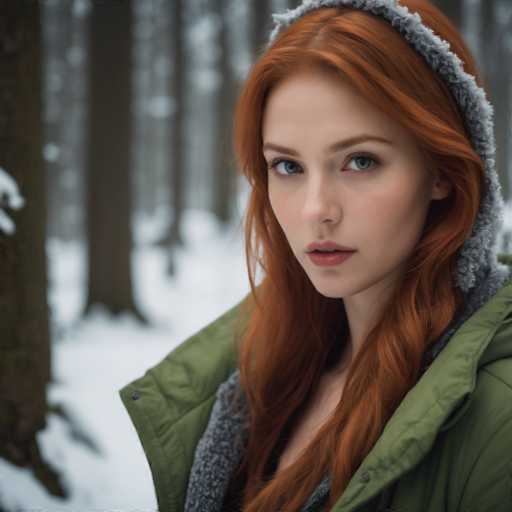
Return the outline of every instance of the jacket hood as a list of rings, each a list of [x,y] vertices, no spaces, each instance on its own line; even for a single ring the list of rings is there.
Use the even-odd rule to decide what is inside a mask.
[[[268,50],[281,32],[304,15],[319,8],[344,6],[367,11],[384,19],[421,55],[432,69],[441,77],[453,96],[463,117],[473,147],[485,164],[485,177],[488,188],[487,193],[482,199],[479,211],[474,224],[472,234],[464,243],[457,261],[455,280],[456,286],[466,293],[478,285],[483,275],[492,268],[502,274],[508,273],[508,269],[497,261],[498,241],[498,233],[503,223],[504,205],[499,179],[495,168],[494,109],[486,97],[485,91],[477,85],[474,77],[463,70],[463,64],[459,57],[451,51],[449,43],[438,36],[427,26],[423,24],[419,13],[413,12],[396,0],[304,0],[298,7],[271,15],[274,23],[266,48]]]

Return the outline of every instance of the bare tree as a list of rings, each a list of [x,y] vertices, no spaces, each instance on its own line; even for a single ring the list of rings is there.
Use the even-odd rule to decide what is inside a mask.
[[[434,0],[434,2],[450,19],[459,29],[462,25],[463,7],[463,0]]]
[[[132,288],[131,257],[132,243],[131,222],[132,198],[132,6],[130,1],[93,2],[89,22],[89,92],[88,147],[85,162],[87,191],[86,207],[88,243],[88,294],[85,312],[95,303],[101,304],[113,313],[130,312],[142,321],[144,319],[135,304]]]
[[[229,25],[228,20],[229,4],[228,0],[214,0],[214,11],[219,21],[218,37],[220,52],[218,67],[221,80],[216,93],[216,120],[218,128],[216,132],[215,174],[213,199],[213,211],[219,221],[226,224],[231,220],[232,214],[231,208],[236,191],[236,174],[234,168],[234,160],[232,154],[232,121],[234,106],[234,100],[237,94],[237,83],[231,64],[232,52],[230,48],[228,35]]]
[[[175,60],[173,55],[176,50],[174,40],[178,35],[172,22],[177,14],[174,0],[146,0],[133,2],[135,21],[135,49],[134,77],[136,85],[135,138],[134,148],[136,155],[135,176],[136,208],[148,215],[154,215],[161,204],[169,204],[169,184],[171,145],[171,131],[173,123],[172,78],[171,73]],[[169,244],[169,232],[161,243],[166,246]]]
[[[45,81],[48,88],[45,95],[46,101],[46,127],[45,131],[47,147],[48,193],[48,232],[50,236],[57,236],[63,238],[68,238],[68,229],[71,225],[68,216],[62,215],[63,207],[69,195],[66,190],[65,168],[62,164],[63,134],[68,127],[63,118],[68,113],[71,106],[71,88],[66,87],[67,70],[66,53],[69,41],[72,12],[72,2],[63,3],[41,4],[43,18],[42,23],[46,61],[44,68],[48,74]]]
[[[181,233],[181,222],[184,205],[185,192],[184,188],[185,158],[185,144],[186,140],[185,127],[185,114],[184,110],[185,102],[186,65],[185,54],[185,29],[184,10],[185,4],[184,0],[171,0],[174,8],[174,36],[172,41],[174,62],[172,89],[175,107],[172,134],[172,157],[171,188],[172,222],[167,246],[184,245]],[[169,266],[172,273],[172,259]]]
[[[253,56],[253,60],[261,53],[270,33],[271,26],[272,0],[252,0],[251,3],[252,8],[251,39],[251,44]]]
[[[135,174],[134,184],[138,200],[135,201],[144,213],[153,214],[157,204],[156,161],[155,141],[156,137],[154,120],[149,114],[149,101],[153,94],[154,80],[154,67],[156,52],[156,19],[159,14],[155,8],[154,0],[134,2],[134,49],[135,59],[134,68],[135,102],[134,120],[135,154],[134,158],[135,162],[134,170]]]
[[[496,166],[499,171],[505,197],[509,197],[511,188],[510,177],[512,166],[508,154],[512,151],[509,133],[511,118],[511,106],[510,81],[512,72],[510,43],[507,44],[507,38],[512,30],[512,6],[508,0],[483,0],[471,6],[471,25],[472,33],[468,34],[467,42],[478,42],[478,47],[474,49],[474,53],[478,60],[483,72],[484,87],[492,104],[495,108],[494,112],[496,147]],[[435,0],[436,5],[450,18],[459,29],[466,27],[468,5],[462,0]],[[480,34],[475,33],[473,17],[479,9],[479,18],[476,24],[480,24]]]
[[[481,19],[482,26],[481,33],[483,65],[488,90],[490,94],[490,99],[494,106],[495,133],[496,139],[496,166],[500,173],[504,196],[508,198],[511,190],[510,175],[512,171],[507,153],[510,149],[510,139],[509,134],[511,119],[511,97],[510,84],[512,73],[512,67],[511,63],[512,55],[510,45],[507,41],[512,30],[512,10],[507,2],[496,0],[485,0],[481,5]]]
[[[84,40],[84,21],[87,11],[84,3],[70,0],[66,2],[40,2],[43,46],[43,66],[44,76],[43,85],[45,102],[44,109],[44,153],[48,178],[47,188],[48,194],[48,236],[69,240],[76,239],[82,234],[82,193],[83,131],[85,59]]]
[[[45,249],[46,221],[47,214],[45,168],[42,158],[41,36],[39,3],[31,0],[0,0],[0,166],[8,171],[19,185],[26,204],[20,211],[11,213],[17,227],[14,234],[0,233],[0,304],[1,308],[0,325],[0,456],[19,467],[29,468],[50,494],[62,497],[67,495],[58,474],[41,456],[36,433],[45,428],[48,409],[45,387],[50,380],[50,349],[47,295],[47,273]],[[8,484],[0,478],[0,485]]]

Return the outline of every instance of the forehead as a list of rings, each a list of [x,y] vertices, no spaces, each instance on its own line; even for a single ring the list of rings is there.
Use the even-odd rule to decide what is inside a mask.
[[[321,130],[328,133],[332,132],[336,138],[345,135],[350,136],[357,132],[370,132],[404,140],[408,135],[402,127],[381,110],[369,102],[352,86],[333,73],[320,69],[298,70],[280,82],[269,92],[263,113],[262,130],[263,140],[273,139],[286,133],[290,135],[306,130],[312,132]]]

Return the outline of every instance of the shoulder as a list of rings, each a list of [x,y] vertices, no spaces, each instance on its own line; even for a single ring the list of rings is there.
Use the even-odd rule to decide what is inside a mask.
[[[459,447],[454,468],[458,472],[459,482],[458,489],[460,498],[457,512],[486,511],[503,512],[512,510],[512,357],[495,360],[479,369],[477,379],[470,406],[452,433],[460,438],[457,443]]]
[[[215,393],[220,384],[226,380],[236,366],[236,334],[240,324],[240,307],[244,299],[187,338],[169,353],[159,362],[146,370],[144,374],[125,385],[118,391],[122,401],[135,423],[144,411],[143,417],[154,418],[160,423],[165,421],[167,426],[173,424],[192,409],[206,403],[211,404]]]
[[[202,375],[214,372],[219,365],[232,367],[234,363],[235,351],[235,344],[242,319],[241,310],[242,300],[180,343],[161,363],[162,369],[166,372],[166,367],[171,364],[186,368],[190,375],[197,371]]]

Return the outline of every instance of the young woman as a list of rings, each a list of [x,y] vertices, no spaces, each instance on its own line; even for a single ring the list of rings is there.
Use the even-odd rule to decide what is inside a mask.
[[[503,200],[494,162],[492,111],[469,49],[448,19],[427,0],[313,0],[275,17],[270,41],[250,71],[237,103],[234,146],[240,167],[252,187],[246,214],[245,234],[251,293],[240,303],[186,341],[153,369],[121,390],[121,396],[136,427],[150,464],[161,511],[356,511],[512,511],[512,286],[509,268],[497,261],[497,237],[503,214]],[[260,285],[254,285],[257,264],[265,271]]]

